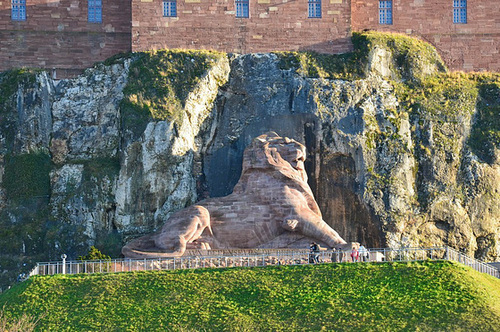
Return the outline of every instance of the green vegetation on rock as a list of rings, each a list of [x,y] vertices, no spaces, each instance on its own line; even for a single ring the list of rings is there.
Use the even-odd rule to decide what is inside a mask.
[[[402,79],[404,81],[417,82],[424,79],[435,71],[442,72],[446,72],[446,67],[444,63],[434,47],[430,44],[417,38],[412,37],[403,34],[389,33],[370,31],[371,32],[353,33],[353,43],[357,51],[363,59],[365,63],[368,61],[368,56],[375,48],[380,47],[390,51],[394,60],[394,67],[391,68],[394,74],[399,75],[398,79]]]
[[[212,67],[225,55],[221,53],[209,51],[165,50],[139,53],[130,66],[128,83],[124,90],[124,98],[121,104],[122,119],[123,125],[127,128],[139,128],[140,133],[149,120],[168,120],[179,121],[183,116],[183,110],[188,95],[208,71]]]
[[[48,197],[50,193],[50,182],[49,173],[52,166],[50,157],[47,153],[41,152],[36,152],[27,154],[13,155],[9,154],[5,156],[5,170],[3,182],[3,187],[5,188],[8,199],[16,201],[23,199],[38,197]]]
[[[40,70],[28,69],[23,68],[21,69],[15,69],[0,73],[0,105],[5,105],[14,94],[17,90],[20,84],[33,84],[35,80],[35,74]]]
[[[500,75],[489,73],[468,73],[456,72],[448,73],[436,50],[430,44],[415,38],[403,35],[389,33],[369,32],[354,34],[355,53],[359,54],[368,68],[369,54],[377,48],[383,48],[392,55],[391,82],[399,104],[396,110],[385,110],[387,119],[392,123],[392,127],[378,128],[374,119],[366,119],[373,129],[367,133],[367,147],[396,154],[411,153],[415,158],[416,186],[416,200],[423,213],[436,198],[445,195],[463,202],[464,190],[460,176],[464,153],[471,151],[484,162],[493,163],[500,148]],[[369,166],[369,183],[375,183],[372,188],[384,188],[388,191],[392,180],[384,171],[385,165]],[[413,151],[407,151],[400,141],[398,119],[404,116],[410,120]]]
[[[478,110],[472,131],[469,140],[469,144],[476,154],[483,160],[489,163],[493,162],[495,157],[494,152],[495,149],[500,150],[500,74],[481,75],[479,74],[474,77],[477,79],[479,87],[479,98],[477,104]]]
[[[280,68],[284,70],[294,69],[300,75],[304,77],[331,79],[353,80],[365,78],[367,74],[367,68],[370,52],[376,48],[381,47],[391,52],[394,62],[393,72],[399,75],[399,79],[414,81],[419,81],[425,78],[428,73],[434,69],[441,71],[447,71],[444,63],[433,46],[421,40],[401,34],[374,32],[355,32],[352,36],[352,41],[354,48],[353,52],[335,55],[323,54],[312,52],[274,52],[280,59]]]
[[[5,141],[5,145],[1,144],[0,148],[10,152],[13,147],[14,138],[17,132],[17,126],[16,119],[17,117],[15,103],[15,94],[20,85],[32,85],[35,81],[35,73],[38,71],[31,69],[18,69],[4,72],[0,72],[0,132]]]
[[[340,79],[351,80],[363,78],[365,73],[361,64],[364,59],[360,55],[362,51],[358,50],[357,51],[340,55],[322,54],[314,52],[273,52],[278,56],[280,69],[285,70],[295,70],[296,73],[304,77],[331,79]]]
[[[446,261],[424,261],[426,262],[399,263],[330,264],[257,268],[206,269],[89,275],[73,275],[31,278],[0,296],[0,307],[6,305],[4,316],[11,323],[26,315],[34,319],[40,318],[37,330],[116,330],[125,331],[148,330],[213,331],[395,331],[467,331],[477,329],[484,331],[495,331],[500,323],[500,280],[455,263]]]
[[[113,179],[117,177],[120,170],[120,162],[119,158],[115,157],[101,157],[79,162],[84,165],[83,178],[86,181],[91,181],[93,178],[98,181],[102,180],[104,177],[108,177],[109,179]]]

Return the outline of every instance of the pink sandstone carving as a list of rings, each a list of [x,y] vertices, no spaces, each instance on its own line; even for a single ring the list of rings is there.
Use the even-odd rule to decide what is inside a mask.
[[[206,199],[192,206],[174,213],[159,231],[133,240],[121,248],[124,256],[130,258],[159,257],[173,257],[183,255],[186,249],[267,248],[276,248],[293,247],[308,248],[309,241],[316,241],[331,248],[350,248],[352,244],[348,244],[324,221],[307,181],[307,176],[304,168],[305,146],[292,139],[280,137],[275,132],[258,136],[244,151],[242,174],[232,193],[226,197]]]

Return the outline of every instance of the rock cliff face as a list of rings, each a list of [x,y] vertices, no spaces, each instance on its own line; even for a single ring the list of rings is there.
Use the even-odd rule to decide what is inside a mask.
[[[439,74],[443,67],[434,55],[426,58],[406,53],[406,63],[401,60],[401,52],[390,47],[371,45],[362,64],[364,76],[351,79],[317,78],[287,64],[283,54],[260,54],[217,57],[198,78],[179,105],[181,113],[161,119],[150,117],[140,121],[124,110],[124,98],[135,102],[143,92],[130,93],[131,79],[145,80],[133,65],[137,58],[122,59],[110,65],[100,64],[74,79],[54,81],[43,72],[31,74],[13,72],[1,74],[0,165],[1,185],[0,202],[0,272],[4,285],[20,270],[26,269],[35,261],[58,259],[63,252],[72,258],[85,253],[90,245],[96,245],[106,253],[117,256],[124,241],[156,230],[170,214],[201,199],[230,194],[240,175],[243,150],[254,137],[271,130],[302,142],[308,149],[307,171],[310,185],[322,210],[324,219],[348,241],[359,241],[370,247],[451,245],[479,258],[494,260],[500,255],[500,174],[499,131],[500,80],[498,76],[470,77]],[[156,87],[153,91],[161,96],[164,91]]]

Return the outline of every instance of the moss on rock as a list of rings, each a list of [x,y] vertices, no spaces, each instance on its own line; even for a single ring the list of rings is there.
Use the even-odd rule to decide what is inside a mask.
[[[48,197],[50,193],[50,180],[49,175],[52,165],[49,154],[43,152],[35,152],[27,154],[13,155],[9,154],[5,156],[5,170],[3,182],[3,186],[6,191],[7,199],[15,201],[37,197]]]
[[[364,62],[368,62],[368,56],[376,47],[381,47],[389,51],[392,55],[394,61],[392,71],[396,74],[404,81],[415,82],[419,82],[425,79],[431,74],[438,72],[446,72],[447,70],[444,63],[434,47],[430,44],[417,38],[401,34],[370,31],[371,32],[353,33],[353,43]]]
[[[331,79],[353,80],[366,78],[368,72],[369,55],[376,47],[382,47],[390,52],[394,61],[392,71],[396,74],[397,78],[406,81],[421,81],[434,71],[447,72],[446,66],[433,46],[426,42],[403,34],[373,32],[355,32],[352,36],[352,41],[354,48],[353,52],[333,55],[313,52],[274,52],[279,58],[279,67],[284,70],[294,70],[298,74],[304,77]]]
[[[351,80],[364,78],[365,74],[362,64],[364,57],[360,56],[361,50],[357,50],[353,52],[339,55],[322,54],[314,52],[273,52],[279,59],[279,68],[283,70],[293,70],[298,74],[304,77],[313,78],[336,79]]]
[[[33,85],[35,81],[35,74],[39,71],[31,69],[18,69],[0,73],[0,135],[6,142],[0,144],[0,152],[6,153],[12,151],[15,136],[18,131],[18,125],[16,121],[17,117],[15,103],[15,95],[20,85],[28,86],[29,85]]]
[[[189,94],[211,67],[215,65],[226,54],[210,51],[162,50],[158,51],[145,52],[137,54],[137,58],[133,61],[130,67],[128,83],[124,90],[124,98],[120,105],[122,116],[122,123],[124,127],[132,130],[137,133],[142,133],[148,121],[153,120],[167,120],[180,121],[183,116],[183,110],[187,98]]]
[[[479,91],[479,97],[477,103],[477,112],[474,123],[468,143],[476,155],[486,162],[493,163],[497,157],[495,151],[500,149],[500,74],[486,75],[476,75],[478,83]]]

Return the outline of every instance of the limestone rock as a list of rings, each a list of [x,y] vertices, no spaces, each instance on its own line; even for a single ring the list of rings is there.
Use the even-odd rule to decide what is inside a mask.
[[[106,254],[117,255],[124,241],[155,231],[174,213],[203,199],[230,195],[241,176],[244,150],[254,138],[268,131],[276,131],[280,136],[292,137],[307,148],[306,170],[309,186],[316,199],[324,221],[347,241],[361,241],[366,247],[449,245],[480,258],[496,261],[500,255],[500,175],[498,146],[492,146],[490,160],[485,161],[471,147],[470,138],[476,124],[478,95],[471,88],[460,95],[436,101],[439,105],[454,104],[440,113],[432,103],[408,109],[392,80],[405,81],[415,72],[421,78],[437,71],[438,64],[416,58],[403,75],[399,73],[391,50],[378,47],[371,53],[366,78],[349,81],[306,77],[292,68],[284,69],[277,54],[257,54],[224,56],[197,80],[197,84],[185,100],[181,116],[174,121],[144,121],[131,135],[120,106],[133,57],[111,65],[100,64],[75,79],[56,81],[43,72],[21,82],[5,100],[0,121],[0,225],[13,239],[0,239],[5,257],[0,266],[20,266],[21,261],[57,259],[63,251],[73,258],[85,253],[89,245],[97,244]],[[21,163],[35,179],[48,179],[33,194],[16,197],[8,186],[13,167]],[[51,163],[39,169],[31,165],[39,153]],[[498,97],[493,93],[486,103],[495,107]],[[282,245],[279,238],[258,245]]]
[[[51,151],[55,163],[62,163],[67,160],[86,160],[102,156],[111,157],[117,156],[120,133],[119,132],[119,113],[118,106],[123,96],[123,89],[127,81],[128,65],[127,60],[121,69],[119,65],[98,67],[87,70],[84,74],[72,80],[64,80],[57,83],[55,96],[51,111],[53,120]]]

